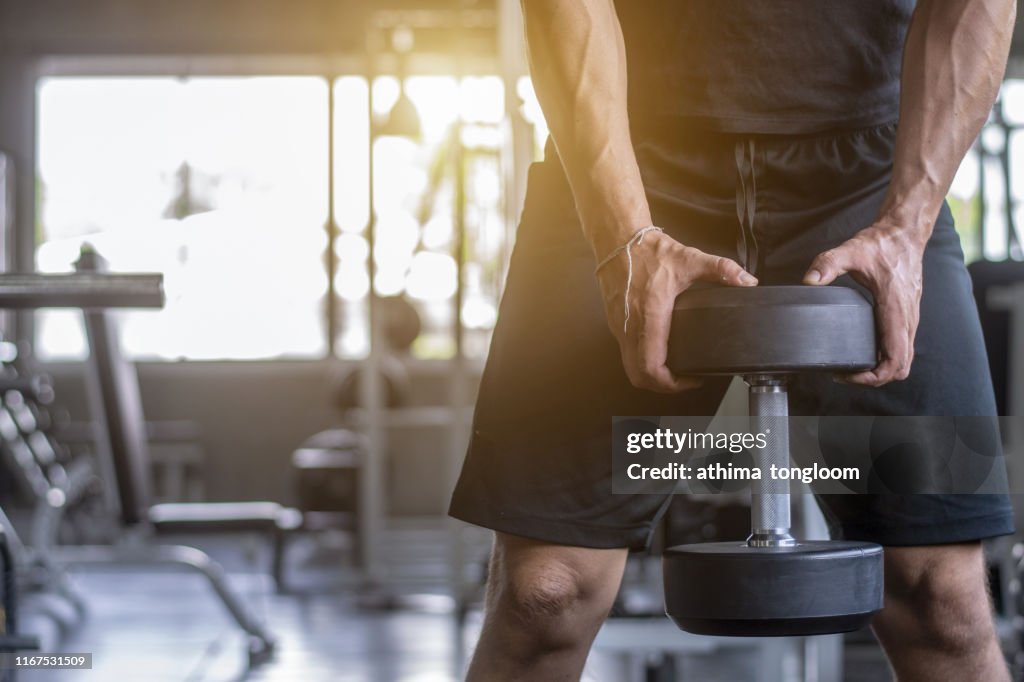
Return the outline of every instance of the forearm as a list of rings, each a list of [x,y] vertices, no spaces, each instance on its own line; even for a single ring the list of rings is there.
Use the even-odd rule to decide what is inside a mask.
[[[584,231],[599,260],[626,240],[636,230],[652,222],[630,136],[627,108],[626,56],[621,30],[612,0],[522,0],[531,70],[536,91],[571,186]]]
[[[901,105],[892,181],[881,212],[881,220],[913,230],[922,241],[927,239],[959,165],[987,118],[997,94],[1005,68],[1016,10],[1015,0],[921,0],[918,4],[906,39],[901,84]]]

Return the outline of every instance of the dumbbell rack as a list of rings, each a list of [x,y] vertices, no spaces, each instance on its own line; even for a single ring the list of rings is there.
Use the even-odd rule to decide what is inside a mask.
[[[26,651],[38,650],[40,645],[37,637],[18,634],[17,608],[17,581],[15,559],[4,524],[0,522],[0,565],[2,565],[2,582],[0,582],[0,593],[2,593],[2,619],[0,619],[0,655]],[[15,670],[0,670],[0,679],[4,682],[13,682],[15,678]]]

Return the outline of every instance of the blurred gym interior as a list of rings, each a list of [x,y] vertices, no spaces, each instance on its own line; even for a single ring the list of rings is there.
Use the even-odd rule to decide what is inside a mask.
[[[519,3],[512,0],[90,0],[0,0],[0,394],[0,511],[6,651],[92,654],[90,669],[0,671],[0,680],[324,681],[437,682],[461,679],[481,625],[490,534],[445,515],[471,429],[472,408],[496,317],[531,162],[541,158],[548,133],[525,63]],[[651,553],[631,556],[618,600],[589,657],[584,680],[824,681],[888,679],[885,659],[869,631],[820,637],[734,638],[683,634],[663,615],[659,546],[746,537],[749,513],[743,499],[698,502],[679,496]],[[1024,42],[1015,43],[1006,80],[991,118],[961,167],[948,197],[975,285],[1001,415],[1024,415],[1024,136]],[[986,546],[1002,645],[1017,679],[1024,679],[1024,542],[1009,536]],[[1010,479],[1024,479],[1022,432],[1005,436]],[[810,507],[798,513],[804,528],[823,533],[821,517]],[[731,392],[722,410],[745,411],[743,390]]]

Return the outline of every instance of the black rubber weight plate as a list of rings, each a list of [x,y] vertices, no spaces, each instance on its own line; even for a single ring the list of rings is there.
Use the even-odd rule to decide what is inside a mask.
[[[666,612],[681,629],[698,634],[738,636],[792,636],[825,634],[850,631],[863,627],[883,605],[883,552],[880,546],[869,543],[828,541],[805,541],[792,548],[750,548],[741,542],[682,545],[665,550],[663,561]]]
[[[668,367],[678,374],[723,374],[782,373],[817,370],[839,372],[868,369],[876,365],[875,331],[872,306],[860,293],[847,287],[776,286],[747,288],[721,287],[687,291],[676,300],[668,349]]]

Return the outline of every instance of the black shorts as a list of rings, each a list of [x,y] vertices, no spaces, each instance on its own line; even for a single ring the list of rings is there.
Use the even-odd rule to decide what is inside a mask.
[[[624,374],[616,341],[608,330],[594,270],[594,256],[584,238],[562,166],[549,143],[546,160],[531,166],[526,201],[477,405],[469,451],[449,509],[451,516],[499,531],[565,545],[601,548],[645,548],[669,496],[612,494],[612,417],[619,415],[714,415],[729,379],[710,379],[701,388],[669,396],[633,388]],[[688,246],[754,264],[761,284],[799,284],[813,257],[853,236],[875,219],[891,177],[895,124],[837,134],[802,137],[763,136],[751,137],[701,132],[634,136],[634,143],[655,224]],[[790,390],[790,413],[807,415],[982,416],[996,414],[987,360],[970,283],[950,211],[944,206],[924,254],[924,287],[914,361],[909,379],[876,389],[837,384],[826,376],[799,376]],[[818,500],[836,536],[891,545],[925,545],[967,541],[1013,533],[1013,517],[1008,495],[874,495],[822,495]],[[753,200],[752,236],[744,237],[736,206]]]

